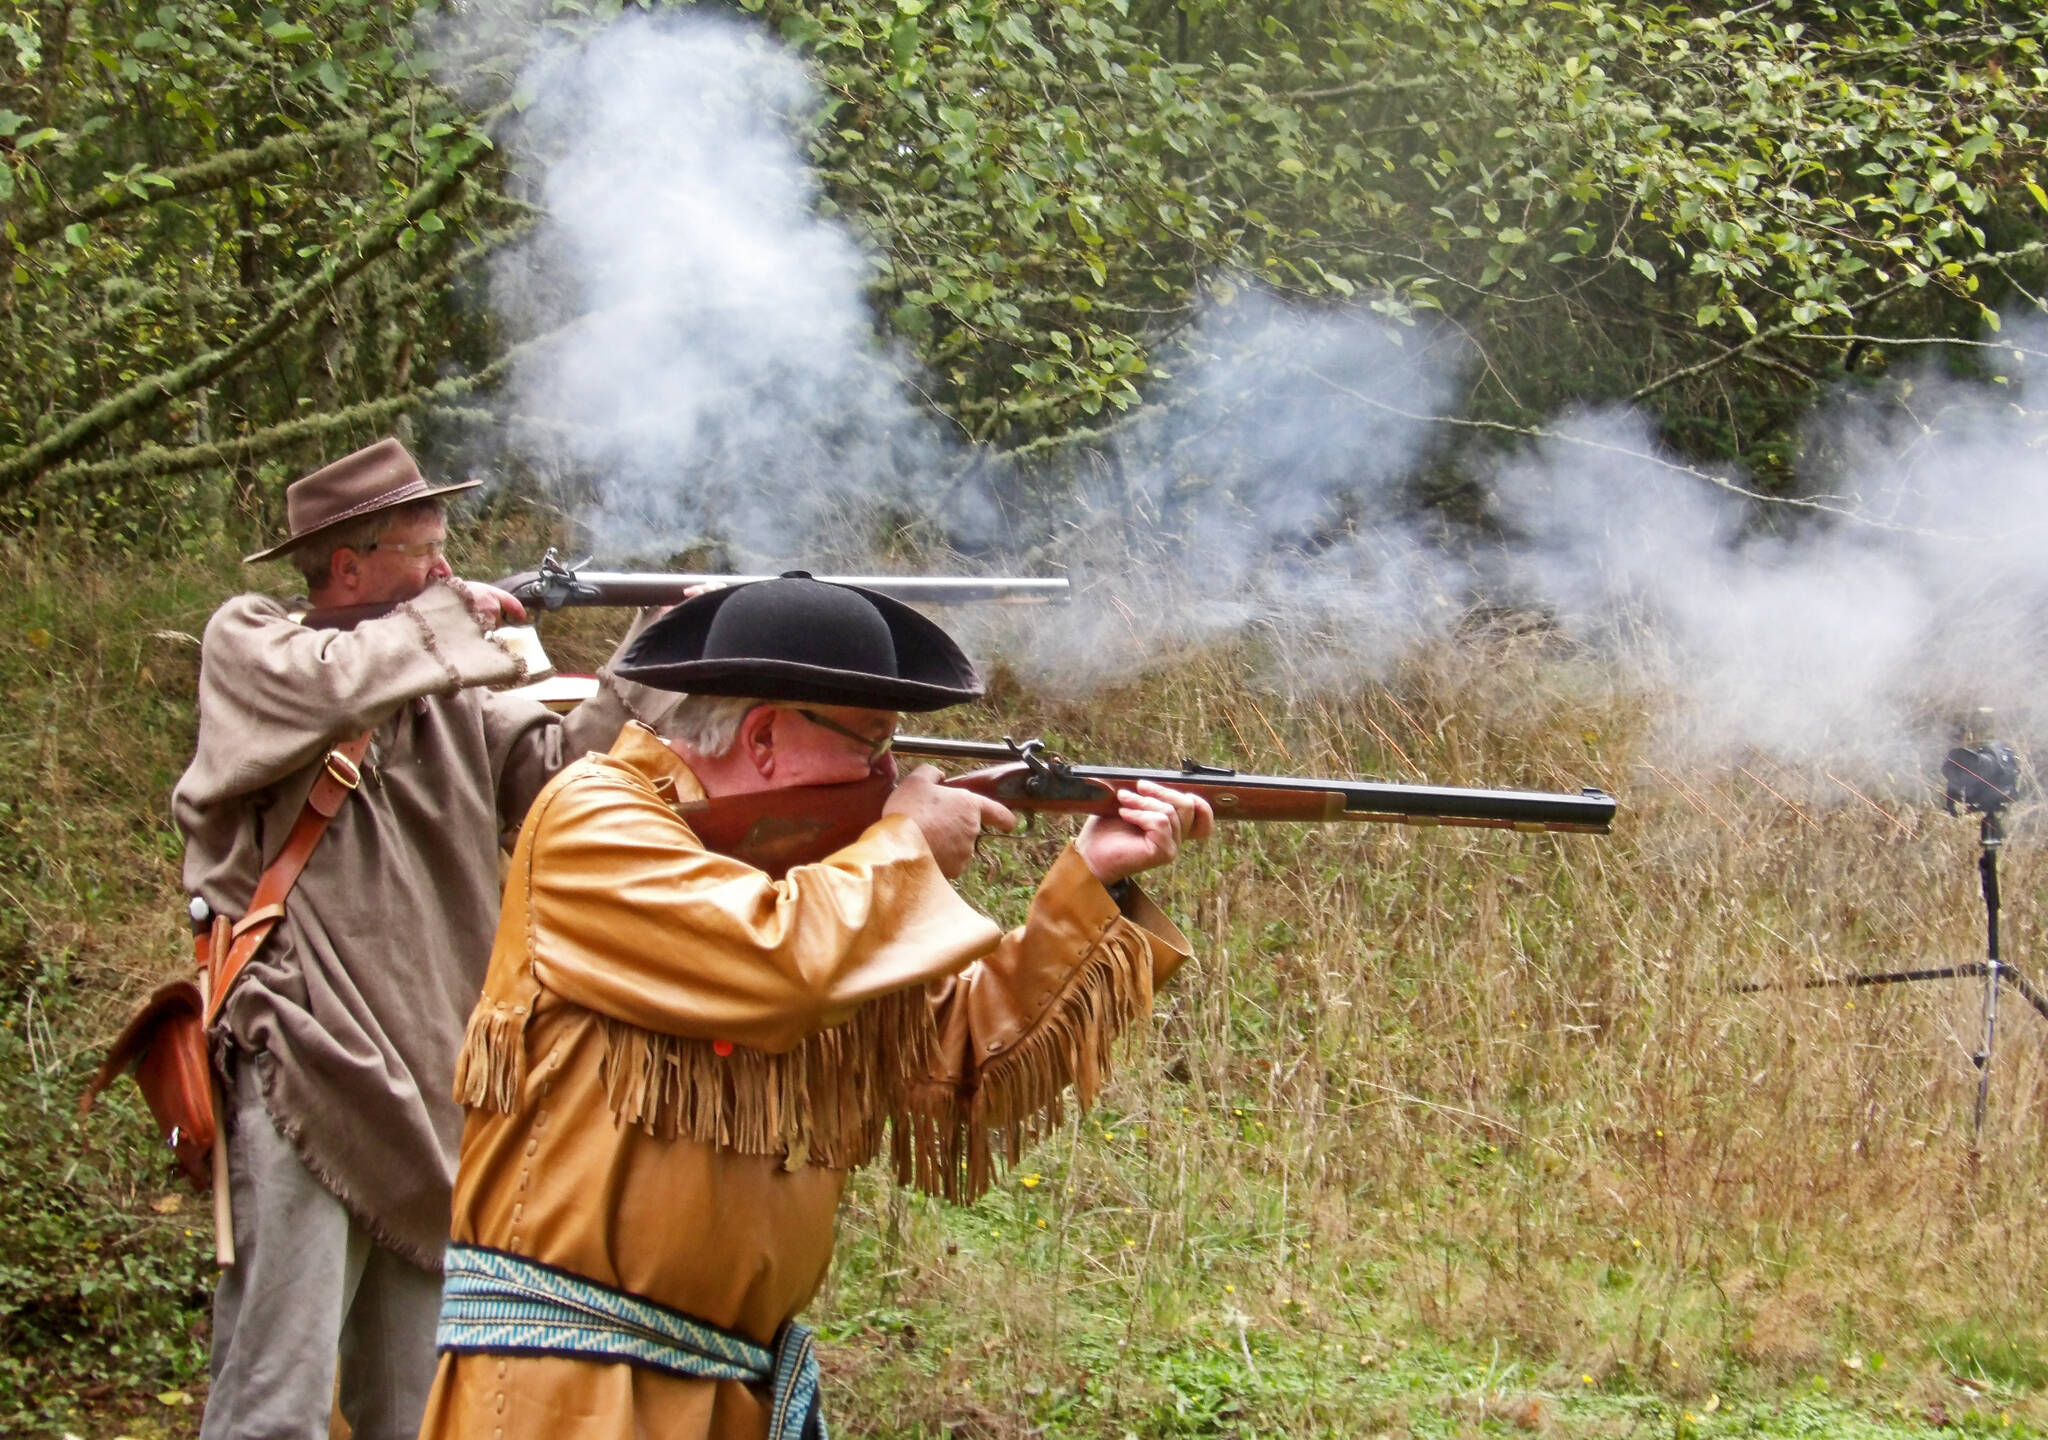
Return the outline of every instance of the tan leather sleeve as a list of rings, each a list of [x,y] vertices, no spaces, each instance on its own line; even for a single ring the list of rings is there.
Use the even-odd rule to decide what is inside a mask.
[[[1152,994],[1191,954],[1186,937],[1141,891],[1125,917],[1071,846],[1057,860],[1037,890],[1025,924],[1007,934],[993,954],[934,987],[932,997],[943,1039],[943,1068],[936,1078],[970,1089],[1024,1051],[1048,1048],[1058,1074],[1043,1077],[1059,1088],[1074,1082],[1090,1095],[1110,1043],[1129,1021],[1149,1010]]]
[[[523,853],[529,895],[527,940],[534,978],[545,990],[571,1003],[653,1032],[731,1042],[774,1053],[789,1051],[814,1032],[841,1022],[866,1001],[939,979],[995,947],[1000,932],[952,891],[912,821],[886,816],[854,843],[819,863],[793,868],[783,880],[702,848],[680,818],[652,792],[620,776],[593,769],[546,793],[530,818],[531,844]]]

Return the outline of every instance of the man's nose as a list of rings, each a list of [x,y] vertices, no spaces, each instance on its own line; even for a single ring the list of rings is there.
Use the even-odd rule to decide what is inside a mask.
[[[452,568],[444,554],[436,556],[430,568],[429,574],[432,578],[444,580],[452,578]]]

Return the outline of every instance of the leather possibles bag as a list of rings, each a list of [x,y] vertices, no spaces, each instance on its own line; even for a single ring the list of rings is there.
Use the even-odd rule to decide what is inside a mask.
[[[302,810],[277,857],[260,877],[246,914],[236,923],[220,915],[194,937],[199,979],[174,980],[158,988],[127,1022],[80,1100],[79,1115],[88,1114],[99,1092],[131,1067],[165,1143],[174,1151],[180,1170],[202,1193],[212,1186],[210,1153],[219,1131],[207,1035],[237,980],[284,913],[284,903],[333,816],[360,782],[360,762],[372,738],[368,732],[329,751]]]

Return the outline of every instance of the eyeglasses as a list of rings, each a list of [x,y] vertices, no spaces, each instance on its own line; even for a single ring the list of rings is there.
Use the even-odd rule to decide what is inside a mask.
[[[440,538],[402,543],[379,541],[372,542],[364,553],[381,549],[412,557],[425,557],[431,563],[445,559],[446,536]]]
[[[893,730],[879,740],[840,724],[815,711],[800,707],[788,707],[814,725],[855,741],[868,750],[867,761],[871,765],[891,750],[895,737]]]

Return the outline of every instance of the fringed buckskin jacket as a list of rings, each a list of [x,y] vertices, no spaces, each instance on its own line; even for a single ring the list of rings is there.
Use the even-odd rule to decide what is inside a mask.
[[[1182,934],[1141,894],[1122,912],[1072,849],[1062,854],[1038,890],[1024,926],[1005,935],[955,894],[911,820],[886,816],[849,847],[780,879],[702,848],[676,807],[703,796],[691,771],[648,728],[632,723],[610,750],[567,767],[538,798],[517,844],[489,974],[457,1067],[456,1096],[470,1107],[455,1192],[454,1241],[513,1252],[640,1295],[766,1345],[812,1298],[825,1276],[847,1171],[888,1149],[899,1179],[953,1200],[971,1200],[987,1189],[996,1162],[1057,1121],[1065,1089],[1091,1101],[1116,1034],[1149,1011],[1153,991],[1188,955]],[[549,1440],[658,1435],[676,1440],[762,1440],[769,1408],[752,1387],[565,1357],[443,1353],[422,1440]]]

